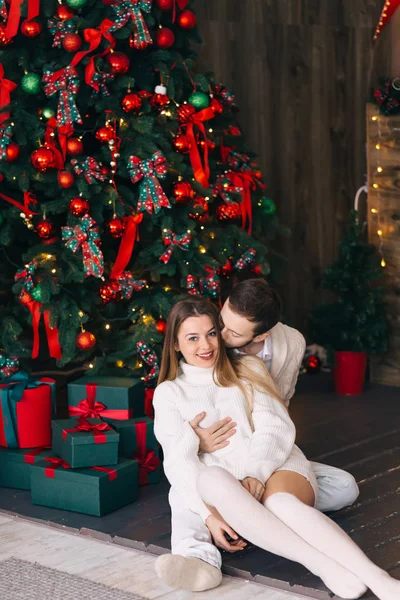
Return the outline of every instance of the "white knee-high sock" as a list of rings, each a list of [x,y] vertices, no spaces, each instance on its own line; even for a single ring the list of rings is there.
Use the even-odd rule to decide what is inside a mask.
[[[322,579],[329,589],[343,598],[351,599],[358,598],[365,593],[366,587],[359,579],[334,560],[321,553],[295,533],[285,524],[249,494],[243,487],[238,480],[225,470],[219,467],[209,467],[200,474],[197,485],[199,494],[206,503],[216,508],[227,523],[239,534],[254,544],[268,551],[283,557],[300,563]]]
[[[291,494],[285,493],[277,493],[268,498],[263,505],[274,514],[294,532],[309,544],[319,551],[337,562],[353,573],[371,589],[380,600],[393,600],[400,599],[400,581],[394,579],[372,562],[341,528],[333,521],[318,511],[304,504]]]

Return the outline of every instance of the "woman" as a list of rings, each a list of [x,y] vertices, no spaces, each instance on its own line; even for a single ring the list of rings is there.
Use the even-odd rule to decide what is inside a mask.
[[[154,394],[155,434],[163,448],[165,473],[174,491],[182,496],[192,511],[200,515],[216,541],[226,534],[237,540],[240,536],[263,549],[302,564],[321,578],[331,591],[344,598],[359,598],[369,588],[382,600],[398,600],[400,596],[400,583],[370,561],[352,540],[331,520],[313,508],[316,498],[317,484],[307,459],[295,445],[295,428],[264,365],[257,358],[228,356],[221,339],[218,323],[218,311],[212,304],[201,298],[189,297],[175,304],[169,315],[158,386]],[[205,427],[229,413],[237,424],[237,430],[228,446],[211,454],[198,455],[199,440],[189,423],[201,411],[206,411]],[[187,565],[192,570],[200,569],[203,577],[220,581],[218,569],[204,563],[194,558]],[[182,573],[182,556],[163,555],[158,572],[167,569],[173,577],[174,568]]]

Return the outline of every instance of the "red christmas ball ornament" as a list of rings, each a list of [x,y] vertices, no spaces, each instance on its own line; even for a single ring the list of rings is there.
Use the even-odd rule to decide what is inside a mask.
[[[258,275],[261,275],[263,273],[261,265],[258,264],[257,266],[256,264],[252,270],[252,272]]]
[[[69,207],[69,211],[73,216],[78,217],[82,217],[88,213],[90,208],[90,205],[88,200],[80,196],[70,199]]]
[[[191,144],[189,138],[184,134],[178,134],[180,135],[175,136],[172,141],[174,147],[177,152],[179,152],[183,154],[187,154],[190,152],[190,148]]]
[[[28,292],[24,291],[20,294],[19,298],[19,302],[24,305],[26,305],[32,302],[32,298]]]
[[[222,103],[215,98],[214,98],[211,100],[210,107],[214,113],[215,114],[217,115],[222,113],[223,111],[223,107]]]
[[[66,20],[73,18],[75,15],[73,11],[66,5],[60,4],[62,5],[57,6],[56,13],[58,18],[63,21]]]
[[[222,204],[218,206],[216,210],[216,214],[217,218],[221,221],[233,221],[241,219],[241,208],[239,204],[235,202],[230,204]]]
[[[179,15],[177,19],[177,24],[183,29],[193,29],[196,25],[196,15],[190,10],[183,10]]]
[[[59,171],[57,177],[58,183],[61,188],[66,189],[70,188],[74,183],[75,179],[73,173],[69,171],[63,170],[64,171]]]
[[[120,301],[122,298],[122,292],[118,283],[114,281],[112,281],[105,284],[100,288],[99,293],[102,300],[105,303],[112,301]]]
[[[160,108],[161,108],[170,103],[170,99],[169,98],[166,94],[161,94],[157,93],[152,96],[152,97],[150,102],[153,109]]]
[[[120,219],[116,217],[115,217],[105,225],[107,233],[112,237],[117,239],[118,238],[122,237],[125,227],[125,226],[124,222]]]
[[[81,140],[78,138],[72,137],[67,140],[67,153],[70,155],[75,156],[80,155],[83,151],[83,144]]]
[[[91,349],[95,346],[96,342],[96,337],[91,332],[85,331],[83,331],[77,335],[76,340],[76,346],[81,350],[82,350],[86,351]]]
[[[206,221],[208,217],[208,210],[209,210],[207,201],[201,196],[197,196],[194,203],[193,208],[191,213],[189,213],[189,217],[202,223]]]
[[[101,166],[100,170],[101,174],[105,176],[105,177],[109,176],[109,169],[105,166]]]
[[[156,321],[156,328],[157,332],[162,333],[160,334],[165,334],[166,330],[166,321],[162,319],[160,319]]]
[[[54,160],[54,154],[50,149],[43,146],[32,153],[31,158],[31,162],[34,168],[44,173],[49,168],[53,166]]]
[[[196,110],[194,106],[188,103],[182,105],[177,109],[177,113],[178,119],[181,123],[185,123],[189,121],[190,121],[191,117],[196,113]]]
[[[64,36],[64,37],[62,41],[62,47],[68,52],[77,52],[81,46],[82,44],[82,39],[78,34],[74,33],[69,33]]]
[[[192,187],[190,183],[185,181],[181,181],[174,184],[173,189],[173,194],[175,198],[177,203],[182,203],[195,197],[195,192]]]
[[[106,59],[110,67],[112,72],[117,75],[122,75],[127,73],[129,69],[130,63],[128,56],[122,52],[116,51],[108,54]]]
[[[158,28],[155,38],[156,45],[160,48],[165,49],[170,48],[174,44],[175,40],[175,34],[169,29],[164,27],[159,29]]]
[[[20,148],[18,144],[12,142],[7,146],[6,151],[6,158],[7,162],[11,162],[15,161],[18,157],[20,152]]]
[[[54,226],[52,222],[46,219],[44,219],[37,224],[35,229],[39,237],[42,239],[48,240],[49,238],[53,236],[54,232]]]
[[[103,143],[107,143],[112,139],[114,138],[114,133],[113,128],[108,126],[105,126],[96,131],[96,138],[99,142]]]
[[[156,3],[157,6],[161,11],[166,12],[172,10],[174,5],[174,0],[157,0]]]
[[[123,99],[121,104],[124,111],[128,113],[135,111],[137,111],[141,108],[142,102],[142,101],[138,94],[130,93],[126,95],[125,95]]]
[[[37,21],[33,19],[31,20],[25,20],[21,25],[21,33],[25,36],[29,38],[33,38],[38,36],[41,33],[42,29],[42,25]]]
[[[12,43],[13,39],[11,39],[7,38],[6,33],[5,34],[6,29],[5,25],[2,23],[0,23],[0,47],[5,47]]]

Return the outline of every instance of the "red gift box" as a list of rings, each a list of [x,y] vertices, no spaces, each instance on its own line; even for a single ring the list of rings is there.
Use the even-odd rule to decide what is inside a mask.
[[[0,385],[0,446],[12,448],[18,447],[23,448],[34,448],[51,445],[51,424],[54,408],[55,380],[48,378],[42,378],[38,380],[31,380],[22,374],[18,374],[7,382]]]

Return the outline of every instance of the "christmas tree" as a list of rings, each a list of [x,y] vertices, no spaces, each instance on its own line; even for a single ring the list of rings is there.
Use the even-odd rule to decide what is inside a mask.
[[[190,44],[199,42],[193,3],[186,0],[68,0],[63,4],[45,0],[39,5],[30,1],[22,5],[2,2],[0,32],[1,58],[0,125],[1,287],[2,291],[0,349],[21,357],[53,357],[59,366],[82,363],[96,371],[120,367],[120,373],[144,376],[147,382],[155,381],[166,316],[175,298],[182,293],[201,294],[219,302],[221,287],[236,277],[271,273],[267,244],[281,231],[274,204],[266,195],[262,175],[237,122],[237,109],[233,95],[210,75],[196,72],[197,56]]]
[[[383,352],[387,349],[388,337],[388,327],[383,299],[384,291],[382,284],[382,267],[375,247],[367,242],[365,224],[359,223],[357,211],[352,211],[348,230],[340,244],[338,259],[323,273],[322,286],[337,296],[334,302],[319,305],[314,309],[311,319],[311,339],[329,350],[376,353]]]

